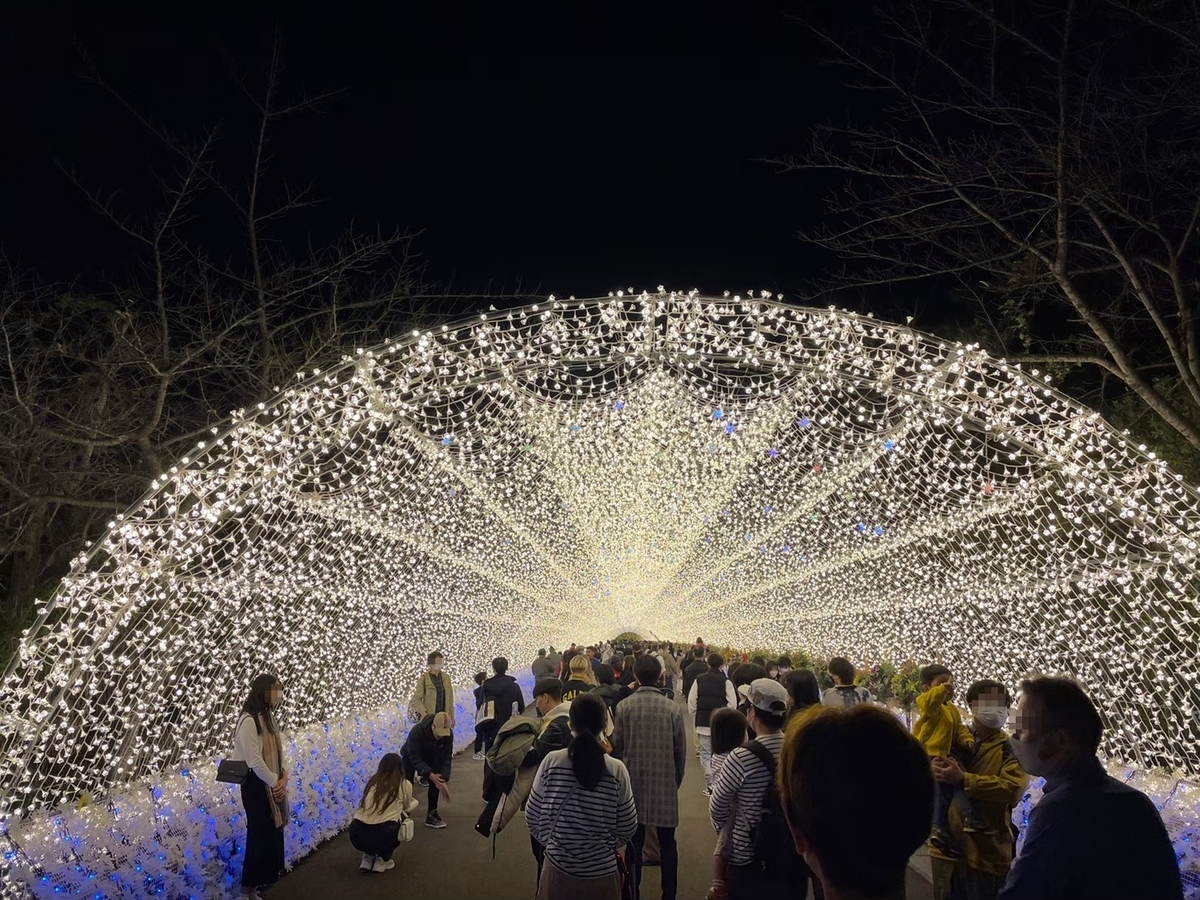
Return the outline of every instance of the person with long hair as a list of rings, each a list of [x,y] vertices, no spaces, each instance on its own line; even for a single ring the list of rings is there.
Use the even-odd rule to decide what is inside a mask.
[[[606,703],[593,693],[582,693],[570,705],[569,720],[573,737],[567,748],[547,754],[540,765],[525,809],[529,832],[543,849],[544,861],[538,885],[537,900],[621,900],[621,883],[617,851],[632,838],[638,824],[629,774],[623,763],[604,752],[601,741],[606,722]]]
[[[807,668],[800,668],[789,671],[784,677],[782,682],[788,694],[788,704],[789,708],[788,717],[789,721],[810,707],[821,704],[821,693],[815,674]]]
[[[582,694],[592,691],[598,685],[590,661],[583,653],[573,657],[568,665],[569,677],[563,684],[563,701],[569,703]]]
[[[350,826],[349,835],[351,845],[363,854],[359,869],[365,872],[384,872],[394,867],[393,853],[400,842],[399,833],[401,823],[419,803],[413,798],[412,785],[407,776],[400,755],[388,752],[381,759],[376,772],[367,782]]]
[[[282,739],[272,714],[282,703],[282,683],[274,674],[261,674],[254,679],[236,724],[233,759],[246,762],[250,770],[241,786],[241,796],[246,815],[247,830],[241,879],[241,896],[259,900],[259,889],[275,883],[284,867],[284,829],[289,817],[287,794],[288,777],[283,758]]]

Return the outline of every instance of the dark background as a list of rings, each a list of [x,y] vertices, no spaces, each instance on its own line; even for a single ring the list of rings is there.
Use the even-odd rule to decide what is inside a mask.
[[[842,88],[840,71],[821,66],[818,42],[778,6],[761,6],[719,17],[636,19],[578,30],[569,38],[547,36],[548,22],[371,21],[329,8],[320,20],[245,21],[241,14],[168,23],[108,22],[19,4],[10,9],[1,47],[7,123],[0,151],[1,247],[21,271],[96,289],[126,273],[134,246],[96,212],[58,166],[74,169],[83,184],[107,194],[120,188],[116,203],[135,217],[154,207],[156,179],[179,168],[112,94],[177,134],[196,136],[220,122],[216,156],[231,181],[243,180],[252,157],[255,113],[230,72],[242,73],[250,90],[261,92],[277,27],[285,66],[280,96],[341,91],[320,104],[321,114],[303,112],[279,124],[272,142],[274,183],[314,184],[323,204],[298,212],[269,235],[290,250],[328,241],[348,226],[421,231],[414,247],[425,262],[427,279],[450,291],[592,296],[623,288],[698,288],[707,293],[771,290],[800,301],[806,280],[832,262],[796,239],[797,230],[818,221],[830,183],[815,175],[779,174],[761,158],[804,149],[817,122],[844,119],[861,96]],[[243,235],[229,209],[201,210],[194,240],[215,256],[236,252]],[[921,305],[908,295],[874,304],[877,314],[896,317]],[[85,55],[112,91],[89,80]]]

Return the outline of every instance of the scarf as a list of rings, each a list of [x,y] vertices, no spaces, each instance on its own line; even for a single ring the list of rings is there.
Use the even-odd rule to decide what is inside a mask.
[[[263,758],[269,767],[274,767],[281,777],[284,773],[281,742],[278,735],[269,728],[264,716],[259,715],[258,720],[261,732]],[[286,793],[286,789],[283,797],[277,801],[271,790],[272,785],[265,785],[269,805],[274,823],[277,828],[282,828],[286,822],[289,814]]]

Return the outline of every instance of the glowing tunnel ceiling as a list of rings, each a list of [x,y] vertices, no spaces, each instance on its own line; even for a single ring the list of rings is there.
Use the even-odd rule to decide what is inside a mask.
[[[965,346],[844,312],[794,308],[767,300],[661,292],[548,302],[519,311],[486,315],[358,354],[234,418],[232,427],[182,461],[75,566],[3,683],[0,747],[7,805],[59,801],[227,747],[233,706],[258,670],[277,670],[288,685],[287,724],[296,726],[402,700],[427,648],[441,646],[461,678],[499,652],[523,663],[537,647],[627,631],[881,659],[951,662],[963,680],[984,675],[1012,680],[1030,669],[1073,672],[1085,680],[1112,721],[1107,748],[1128,758],[1197,768],[1197,496],[1171,471],[1036,377]]]

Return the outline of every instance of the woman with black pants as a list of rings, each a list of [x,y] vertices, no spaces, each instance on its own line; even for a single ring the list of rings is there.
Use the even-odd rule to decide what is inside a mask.
[[[247,829],[241,883],[241,896],[257,900],[260,896],[258,890],[277,881],[284,866],[284,830],[289,814],[286,790],[288,778],[282,755],[282,739],[272,715],[282,702],[282,684],[276,676],[264,673],[253,681],[236,727],[233,758],[247,762],[250,771],[241,786],[241,796],[246,815]]]
[[[453,736],[447,712],[440,712],[433,715],[427,715],[411,728],[401,751],[401,756],[411,779],[417,776],[427,779],[429,784],[426,826],[438,829],[446,827],[437,810],[439,795],[444,794],[449,798],[448,786],[453,752]]]

